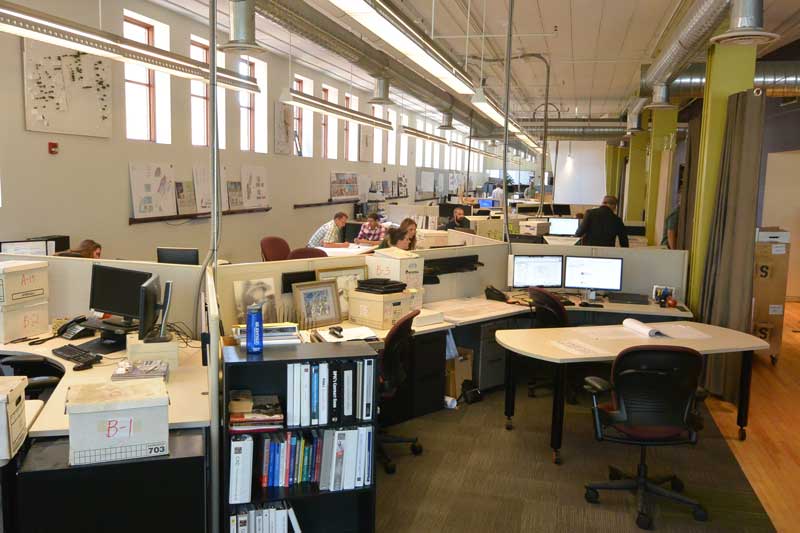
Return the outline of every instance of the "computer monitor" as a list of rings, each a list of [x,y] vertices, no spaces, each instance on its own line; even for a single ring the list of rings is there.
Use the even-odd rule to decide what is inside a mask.
[[[591,289],[611,291],[622,291],[622,280],[623,258],[608,258],[567,256],[565,264],[564,287],[575,289]]]
[[[22,255],[55,255],[55,241],[40,240],[7,241],[0,243],[0,253],[4,253]]]
[[[478,201],[479,207],[484,208],[490,208],[494,206],[494,200],[490,198],[486,199],[479,199]]]
[[[553,214],[561,216],[571,216],[571,208],[570,204],[553,204]]]
[[[123,328],[129,328],[133,326],[133,320],[138,320],[140,315],[140,287],[152,277],[151,273],[106,266],[95,263],[92,267],[92,274],[89,306],[92,310],[121,317],[122,321],[111,319],[102,320],[106,324]]]
[[[160,278],[154,275],[141,285],[139,293],[139,329],[138,333],[139,339],[152,342],[161,340],[166,341],[169,337],[166,331],[169,309],[171,301],[172,281],[166,281],[164,285],[164,298],[161,302]],[[158,322],[159,310],[162,317],[160,331],[154,331]]]
[[[157,247],[157,259],[158,263],[165,263],[189,265],[199,265],[199,250],[195,248],[160,247],[159,247]]]
[[[557,288],[562,287],[562,276],[563,256],[557,255],[515,255],[510,257],[509,264],[509,286],[516,288],[540,287]]]
[[[565,218],[551,217],[549,220],[550,226],[549,235],[573,236],[577,232],[580,221],[576,218]]]

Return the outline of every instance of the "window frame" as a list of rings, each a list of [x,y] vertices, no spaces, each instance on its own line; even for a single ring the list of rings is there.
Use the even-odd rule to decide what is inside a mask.
[[[203,95],[197,95],[192,92],[193,84],[190,83],[190,114],[191,112],[191,104],[194,98],[202,100],[204,113],[204,144],[194,144],[192,141],[192,146],[209,146],[210,136],[210,127],[208,119],[209,101],[209,88],[207,84],[200,82],[203,89]],[[210,46],[197,40],[192,36],[190,39],[190,58],[191,56],[191,47],[202,49],[204,57],[203,62],[209,64],[210,62]],[[190,133],[194,129],[190,127]],[[194,117],[190,116],[190,120]]]
[[[240,118],[242,109],[247,109],[248,113],[248,148],[242,148],[241,143],[241,130],[240,133],[240,148],[242,151],[255,152],[255,104],[255,94],[251,92],[246,93],[248,105],[243,107],[240,90],[238,104],[239,102]],[[242,64],[246,64],[248,71],[247,75],[255,79],[256,76],[256,66],[254,60],[238,57],[239,66],[239,73]],[[243,125],[240,122],[240,130]]]
[[[156,104],[155,69],[146,68],[148,80],[146,84],[136,80],[129,80],[126,76],[123,68],[123,75],[125,86],[129,83],[142,87],[146,87],[148,91],[148,139],[132,139],[128,138],[128,140],[143,140],[146,142],[156,142],[156,113],[155,115]],[[123,15],[123,34],[124,32],[124,24],[127,23],[144,29],[147,35],[147,43],[141,43],[150,46],[154,46],[155,38],[155,26],[151,24],[127,15]]]

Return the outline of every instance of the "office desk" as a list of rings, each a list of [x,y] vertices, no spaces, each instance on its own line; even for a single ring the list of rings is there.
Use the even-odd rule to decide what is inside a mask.
[[[578,327],[533,329],[527,330],[503,330],[496,333],[496,341],[507,350],[505,387],[506,393],[505,404],[506,428],[513,429],[511,421],[514,414],[515,402],[514,356],[527,357],[555,363],[556,367],[551,423],[551,445],[555,464],[561,464],[560,450],[562,443],[564,411],[564,394],[566,365],[572,363],[613,361],[619,352],[630,347],[645,345],[668,345],[690,347],[704,355],[734,352],[742,352],[740,387],[740,397],[737,420],[740,440],[745,440],[748,415],[753,351],[765,348],[768,343],[749,334],[716,326],[692,322],[671,322],[662,324],[679,324],[689,326],[705,334],[707,338],[697,339],[680,339],[660,337],[652,338],[639,337],[633,338],[603,338],[592,337],[590,332]],[[599,353],[589,354],[575,354],[554,343],[580,340],[592,346]],[[621,326],[597,326],[590,330],[621,329]]]
[[[67,391],[72,385],[95,382],[108,382],[119,360],[125,357],[125,351],[110,354],[99,364],[88,370],[78,372],[72,371],[73,363],[52,355],[51,349],[70,342],[59,338],[38,346],[30,346],[26,344],[0,345],[0,350],[19,351],[41,355],[51,360],[64,369],[64,374],[29,430],[29,437],[51,437],[68,435],[69,427],[69,420],[65,410]],[[169,380],[166,384],[170,401],[168,413],[170,429],[185,428],[202,428],[210,426],[207,368],[202,366],[199,346],[198,348],[181,348],[179,356],[180,367],[170,370]],[[73,343],[80,344],[91,339],[82,339]]]
[[[470,298],[457,298],[424,304],[423,308],[442,312],[445,320],[456,326],[462,326],[529,313],[528,306],[507,303],[494,300],[489,300],[484,297],[474,297]]]
[[[324,247],[315,247],[324,251],[329,257],[342,257],[360,255],[374,251],[377,247],[377,245],[371,246],[359,245],[351,243],[348,248]]]

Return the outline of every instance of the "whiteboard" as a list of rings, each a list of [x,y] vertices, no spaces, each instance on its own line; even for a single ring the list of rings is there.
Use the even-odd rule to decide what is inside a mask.
[[[433,171],[421,170],[418,173],[417,191],[426,192],[431,192],[435,191],[434,185],[435,181],[435,174]]]
[[[599,205],[606,191],[605,162],[605,141],[572,141],[568,153],[572,153],[570,157],[563,155],[564,149],[563,144],[559,155],[556,176],[554,198],[554,203],[565,204]]]
[[[26,128],[31,131],[82,135],[98,137],[110,137],[112,132],[111,60],[30,39],[23,39],[23,71],[25,91],[25,108]]]

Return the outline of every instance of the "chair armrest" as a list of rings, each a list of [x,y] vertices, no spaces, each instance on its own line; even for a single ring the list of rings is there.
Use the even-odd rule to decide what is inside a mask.
[[[584,380],[584,389],[594,395],[598,394],[612,390],[612,387],[610,383],[604,379],[594,376],[587,376]]]
[[[57,386],[60,381],[60,377],[48,376],[39,376],[35,377],[28,378],[28,383],[26,389],[39,390],[51,387]]]
[[[46,358],[44,356],[33,354],[20,354],[18,355],[13,355],[0,359],[0,364],[11,366],[30,364],[41,363],[45,362]]]

